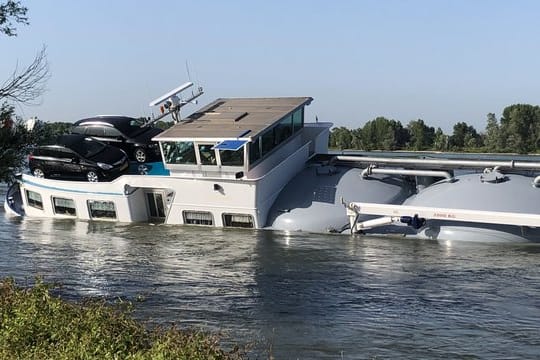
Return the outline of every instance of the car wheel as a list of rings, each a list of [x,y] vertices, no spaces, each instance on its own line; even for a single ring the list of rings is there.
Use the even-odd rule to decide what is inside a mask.
[[[35,168],[32,173],[35,177],[42,178],[46,177],[45,176],[45,175],[42,169],[40,168]]]
[[[136,148],[134,152],[134,156],[136,161],[139,163],[145,163],[147,160],[147,156],[146,151],[142,148]]]
[[[90,170],[92,171],[88,171],[86,175],[88,181],[91,182],[98,182],[99,180],[98,174],[94,171]]]

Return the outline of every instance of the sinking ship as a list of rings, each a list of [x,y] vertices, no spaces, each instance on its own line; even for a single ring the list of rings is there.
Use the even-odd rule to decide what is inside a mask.
[[[330,122],[306,122],[305,109],[314,100],[310,97],[243,98],[218,98],[185,118],[180,118],[180,109],[202,94],[202,89],[184,101],[182,94],[194,84],[187,83],[151,102],[150,106],[159,106],[164,112],[158,119],[171,115],[175,124],[152,139],[159,144],[160,163],[147,164],[143,171],[121,175],[111,181],[74,181],[20,174],[7,193],[3,206],[9,216],[41,217],[90,221],[104,221],[242,228],[346,234],[389,234],[438,240],[493,241],[540,241],[540,175],[540,163],[529,161],[467,159],[422,158],[417,154],[395,156],[341,155],[328,152]],[[155,174],[151,168],[164,170]]]

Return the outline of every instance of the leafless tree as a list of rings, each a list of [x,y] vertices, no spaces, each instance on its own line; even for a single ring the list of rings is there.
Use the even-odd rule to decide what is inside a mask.
[[[32,63],[24,70],[20,71],[17,65],[12,74],[0,87],[0,100],[10,100],[22,104],[34,104],[46,90],[46,83],[50,76],[49,68],[46,56],[46,46],[44,46],[36,55]]]

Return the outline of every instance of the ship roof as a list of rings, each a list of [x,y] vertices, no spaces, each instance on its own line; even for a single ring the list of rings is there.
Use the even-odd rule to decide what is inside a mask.
[[[252,139],[284,117],[301,107],[308,104],[312,101],[312,97],[279,97],[275,98],[220,98],[207,105],[158,135],[153,139],[158,141],[175,140],[208,139]]]

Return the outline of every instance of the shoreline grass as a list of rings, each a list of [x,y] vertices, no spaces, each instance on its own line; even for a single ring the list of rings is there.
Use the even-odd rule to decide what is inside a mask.
[[[38,278],[32,287],[19,287],[12,278],[6,278],[0,281],[0,359],[7,359],[238,359],[246,359],[245,350],[237,346],[230,350],[225,350],[220,347],[219,336],[200,331],[179,329],[175,326],[165,327],[150,327],[134,319],[131,315],[132,306],[130,302],[111,304],[101,299],[88,299],[78,302],[69,302],[53,295],[50,291],[56,287],[45,283]]]

